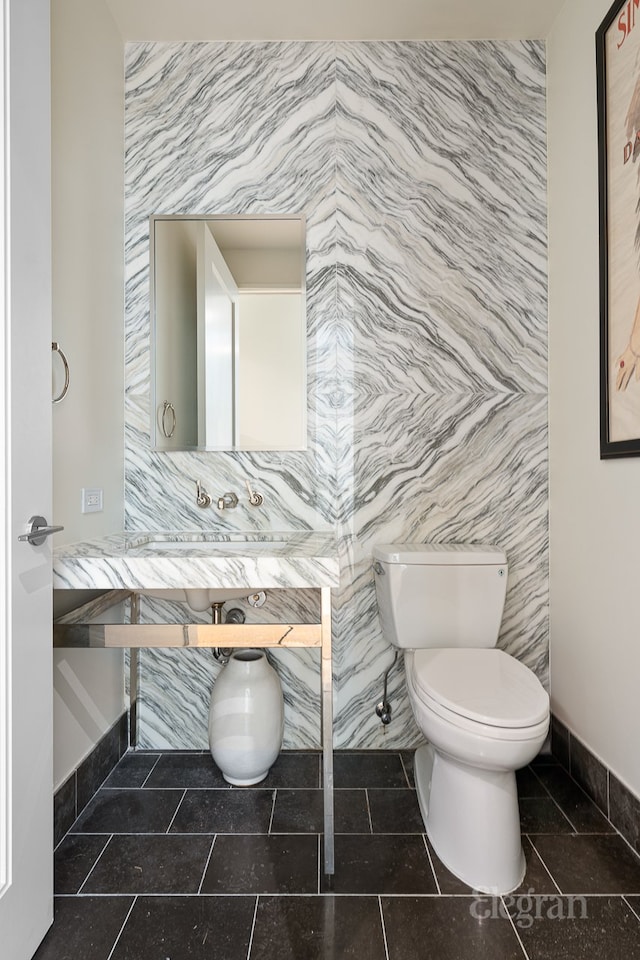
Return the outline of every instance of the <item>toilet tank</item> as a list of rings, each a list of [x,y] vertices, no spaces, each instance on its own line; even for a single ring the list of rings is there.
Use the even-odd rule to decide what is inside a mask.
[[[505,553],[497,547],[471,544],[386,544],[376,546],[373,551],[376,594],[383,635],[393,646],[412,649],[450,647],[479,648],[496,647],[505,600],[508,569]]]

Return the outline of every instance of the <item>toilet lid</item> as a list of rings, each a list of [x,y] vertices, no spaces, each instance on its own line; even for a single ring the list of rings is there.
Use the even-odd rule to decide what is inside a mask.
[[[412,680],[417,693],[433,700],[454,713],[471,720],[498,727],[515,728],[532,726],[548,718],[549,704],[548,695],[533,672],[518,660],[498,649],[452,649],[417,650],[413,659]]]

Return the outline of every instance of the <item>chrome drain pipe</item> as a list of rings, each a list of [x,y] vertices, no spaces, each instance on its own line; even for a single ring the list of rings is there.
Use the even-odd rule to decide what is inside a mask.
[[[246,617],[242,610],[238,608],[234,608],[227,612],[224,618],[224,624],[241,624],[245,623]],[[233,652],[234,648],[220,648],[216,647],[212,649],[212,654],[215,660],[223,666],[228,663],[230,657]],[[223,623],[222,614],[223,603],[214,603],[212,606],[212,622],[214,625]]]

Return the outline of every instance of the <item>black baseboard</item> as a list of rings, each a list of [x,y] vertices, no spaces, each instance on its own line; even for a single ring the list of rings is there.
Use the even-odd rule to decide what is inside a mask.
[[[101,739],[90,753],[54,794],[54,846],[56,846],[68,831],[76,819],[126,751],[129,743],[128,715],[126,711]]]
[[[569,729],[556,718],[552,716],[552,753],[570,775],[596,804],[602,812],[639,855],[640,853],[640,799],[625,786],[618,779]]]

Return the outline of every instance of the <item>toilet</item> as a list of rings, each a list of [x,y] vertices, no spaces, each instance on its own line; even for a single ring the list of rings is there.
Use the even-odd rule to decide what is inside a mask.
[[[415,719],[427,742],[415,752],[415,780],[420,809],[428,837],[438,857],[451,872],[475,890],[493,894],[509,893],[518,887],[524,878],[525,862],[521,840],[515,771],[529,763],[539,752],[549,728],[549,697],[534,673],[522,663],[496,647],[505,599],[508,571],[505,553],[496,547],[471,544],[389,544],[373,548],[376,593],[383,635],[393,646],[403,649],[408,693]]]

